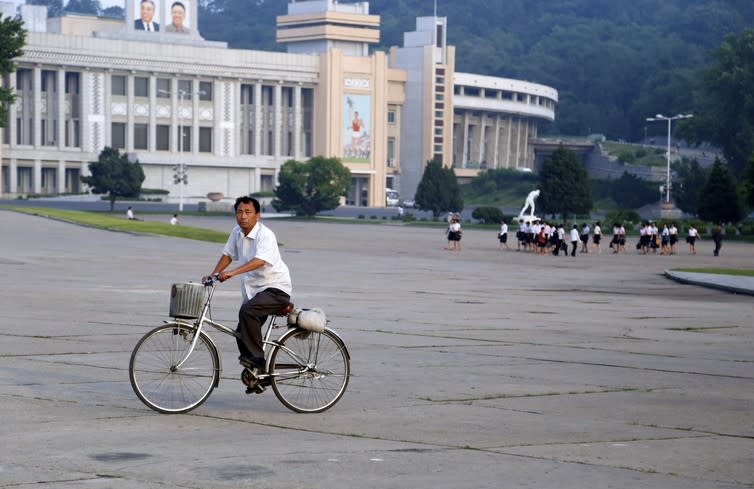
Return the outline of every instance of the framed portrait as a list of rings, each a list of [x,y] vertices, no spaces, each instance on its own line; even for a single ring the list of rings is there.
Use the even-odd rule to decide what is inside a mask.
[[[159,0],[136,0],[133,2],[134,14],[134,30],[143,31],[159,32],[162,27],[162,23],[159,6],[160,6]]]
[[[191,20],[192,6],[189,0],[164,0],[164,12],[163,19],[165,19],[165,32],[174,33],[187,34],[191,34],[192,18]]]

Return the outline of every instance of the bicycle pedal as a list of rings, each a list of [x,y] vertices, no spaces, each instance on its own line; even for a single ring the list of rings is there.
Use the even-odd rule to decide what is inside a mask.
[[[266,387],[257,384],[257,385],[252,386],[248,386],[246,390],[246,394],[253,394],[251,393],[261,394],[266,391]]]
[[[254,386],[258,383],[259,379],[255,373],[249,368],[245,368],[242,372],[241,377],[242,382],[248,387],[250,388]]]

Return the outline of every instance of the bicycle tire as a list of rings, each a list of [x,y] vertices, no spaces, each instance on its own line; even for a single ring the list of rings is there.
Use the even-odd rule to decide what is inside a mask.
[[[183,358],[194,337],[195,329],[189,326],[176,323],[171,323],[156,328],[144,335],[136,345],[132,353],[129,365],[129,375],[132,388],[140,400],[146,405],[157,412],[169,414],[185,413],[199,406],[207,399],[219,382],[220,365],[217,349],[206,334],[202,332],[190,357],[178,370],[174,366]]]
[[[350,357],[345,345],[335,333],[328,329],[320,333],[294,328],[285,333],[277,342],[270,354],[269,367],[271,385],[276,396],[288,408],[299,413],[317,413],[325,411],[338,402],[344,393],[348,384],[350,375]]]

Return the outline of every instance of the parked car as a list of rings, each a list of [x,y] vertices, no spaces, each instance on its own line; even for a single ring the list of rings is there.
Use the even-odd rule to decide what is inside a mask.
[[[414,208],[415,206],[415,201],[412,199],[405,199],[407,200],[403,200],[401,205],[405,208]]]

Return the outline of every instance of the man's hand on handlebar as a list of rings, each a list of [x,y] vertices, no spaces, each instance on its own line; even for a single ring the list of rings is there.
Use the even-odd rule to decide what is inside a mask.
[[[211,275],[205,276],[202,277],[202,283],[206,286],[212,285],[216,281],[223,282],[232,277],[232,275],[227,272],[218,272],[220,273],[215,273]]]

